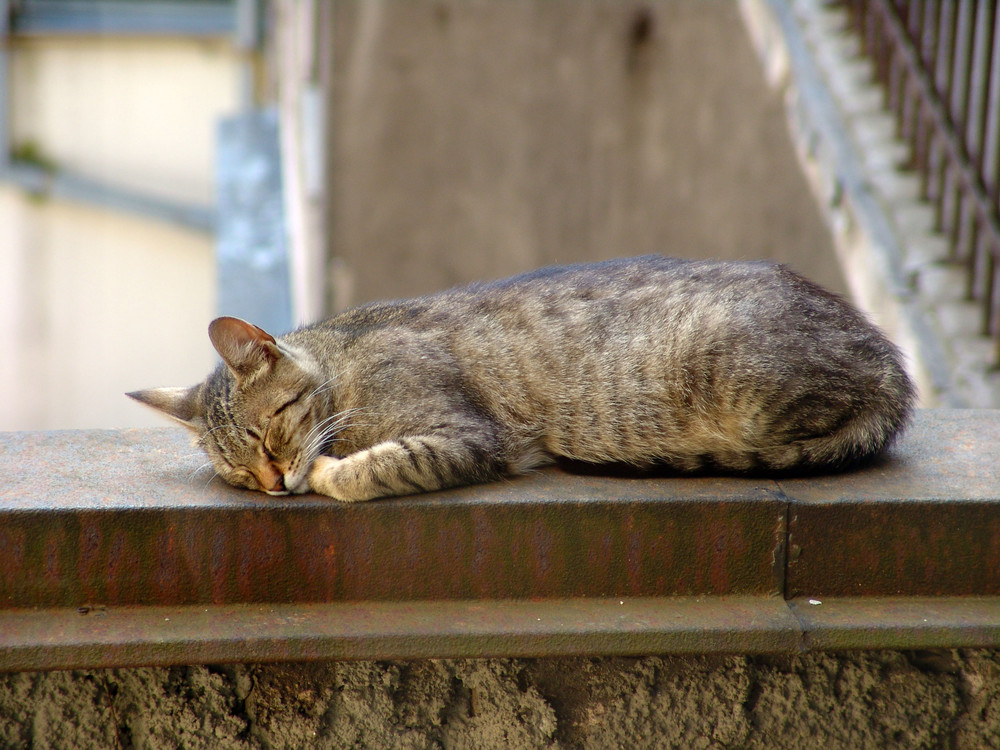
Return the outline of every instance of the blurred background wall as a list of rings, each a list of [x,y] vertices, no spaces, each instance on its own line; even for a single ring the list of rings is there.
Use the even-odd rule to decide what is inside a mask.
[[[84,24],[78,27],[32,26],[27,12],[19,32],[17,24],[6,38],[4,75],[6,159],[0,177],[0,348],[0,429],[42,429],[155,423],[153,418],[128,404],[122,393],[147,383],[196,382],[212,366],[214,355],[203,332],[215,309],[215,273],[212,211],[216,120],[238,106],[240,61],[232,44],[223,38],[165,33],[113,33]]]
[[[215,362],[205,331],[228,280],[217,274],[217,234],[228,218],[216,216],[219,119],[254,108],[277,107],[283,116],[281,140],[291,275],[319,300],[297,308],[288,319],[297,323],[368,300],[425,293],[469,280],[499,277],[542,265],[657,252],[688,257],[777,258],[838,291],[845,289],[829,238],[794,156],[779,95],[767,87],[734,2],[727,0],[596,1],[338,0],[334,3],[249,3],[261,35],[252,45],[239,39],[246,2],[183,3],[224,21],[191,29],[169,18],[157,26],[115,26],[113,18],[68,29],[41,22],[37,10],[56,3],[6,4],[4,114],[8,159],[0,175],[0,346],[0,430],[135,426],[161,422],[121,395],[139,387],[196,383]]]
[[[780,96],[768,89],[734,2],[675,0],[645,3],[554,0],[531,2],[362,2],[338,2],[334,26],[330,191],[330,249],[349,278],[350,304],[383,296],[425,292],[472,278],[498,276],[540,265],[646,253],[663,253],[688,257],[773,258],[792,262],[825,284],[843,289],[830,241],[794,158]]]

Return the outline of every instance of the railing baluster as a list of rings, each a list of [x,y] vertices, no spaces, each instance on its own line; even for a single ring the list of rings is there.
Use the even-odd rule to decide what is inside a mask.
[[[950,92],[955,75],[956,45],[959,6],[957,0],[943,0],[941,7],[941,38],[935,74],[935,82],[938,92]],[[939,141],[938,148],[935,153],[936,167],[930,191],[934,201],[935,211],[935,230],[945,232],[945,217],[948,198],[951,193],[950,186],[954,181],[949,165],[946,150]]]
[[[923,98],[918,91],[914,99],[914,123],[910,145],[912,168],[918,172],[921,198],[927,199],[927,169],[928,151],[932,128],[931,115],[926,111]],[[916,3],[912,10],[914,16],[912,24],[911,40],[919,55],[925,69],[932,70],[931,60],[934,54],[934,43],[931,39],[932,28],[927,16],[930,11],[929,3]]]
[[[984,151],[988,110],[988,95],[994,33],[994,4],[990,2],[979,3],[976,19],[973,64],[970,80],[970,111],[968,128],[965,134],[968,145],[967,150],[973,171],[981,186],[984,163]],[[969,254],[967,264],[967,291],[970,299],[982,301],[985,310],[982,318],[981,331],[985,334],[989,334],[989,312],[990,302],[984,288],[985,261],[984,251],[989,252],[988,244],[980,241],[980,217],[976,214],[969,237]]]
[[[980,172],[985,194],[988,196],[987,205],[996,217],[1000,212],[1000,190],[997,185],[1000,180],[1000,15],[994,3],[988,66],[989,76],[985,113],[986,119],[982,147],[981,168]],[[994,336],[995,348],[1000,346],[1000,305],[997,298],[998,292],[996,287],[997,257],[1000,252],[1000,236],[986,235],[984,245],[984,277],[983,300],[985,308],[983,326],[985,334]],[[1000,356],[996,361],[1000,365]]]
[[[969,98],[969,83],[972,64],[974,24],[975,20],[975,0],[961,0],[960,29],[956,39],[957,49],[955,74],[950,99],[952,119],[957,132],[963,132],[968,121]],[[961,260],[961,237],[965,210],[964,192],[961,179],[956,177],[953,184],[950,209],[945,225],[948,230],[952,259]]]
[[[862,50],[874,60],[874,78],[884,86],[886,106],[895,117],[898,136],[910,145],[909,166],[918,171],[921,197],[934,203],[935,227],[948,235],[950,258],[966,267],[966,297],[980,305],[981,333],[994,337],[1000,366],[1000,195],[1000,14],[996,0],[844,0],[851,10],[853,28],[862,38]]]

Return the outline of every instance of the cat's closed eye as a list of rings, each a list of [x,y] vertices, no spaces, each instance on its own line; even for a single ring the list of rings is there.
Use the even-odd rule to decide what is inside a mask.
[[[265,438],[265,440],[261,441],[261,448],[263,452],[268,459],[272,461],[276,461],[279,459],[272,450],[268,448],[268,445]]]
[[[304,395],[300,393],[293,398],[287,401],[275,410],[273,416],[277,416],[283,412],[288,408],[294,404],[298,403]]]

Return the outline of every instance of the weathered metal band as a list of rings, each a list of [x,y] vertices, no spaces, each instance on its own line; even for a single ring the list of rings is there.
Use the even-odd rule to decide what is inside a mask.
[[[314,496],[277,499],[229,488],[197,471],[203,460],[174,429],[0,434],[0,669],[14,669],[292,659],[717,652],[791,652],[814,648],[997,646],[1000,640],[1000,482],[995,461],[1000,436],[1000,412],[960,410],[920,412],[908,434],[886,459],[861,471],[831,476],[774,479],[721,477],[617,477],[552,470],[506,482],[350,506]]]
[[[0,671],[210,663],[362,659],[390,659],[728,653],[799,653],[813,650],[984,647],[1000,644],[1000,597],[798,599],[790,602],[766,597],[665,598],[514,601],[363,602],[359,603],[108,608],[0,611]]]

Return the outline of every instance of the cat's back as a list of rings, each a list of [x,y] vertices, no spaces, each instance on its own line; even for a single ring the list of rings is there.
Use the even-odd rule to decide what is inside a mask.
[[[511,305],[579,301],[584,302],[608,300],[637,301],[647,294],[658,296],[662,302],[668,303],[680,293],[702,294],[731,287],[736,284],[773,277],[781,267],[766,261],[732,263],[720,261],[702,261],[650,255],[633,258],[614,259],[602,262],[552,266],[493,282],[479,283],[457,288],[441,295],[441,301],[484,309],[492,303]],[[559,312],[553,308],[548,308],[551,313]]]
[[[669,462],[688,469],[707,464],[737,469],[842,464],[879,451],[906,422],[914,392],[894,346],[852,306],[780,265],[768,262],[690,261],[656,255],[598,263],[552,267],[494,282],[475,284],[416,299],[372,304],[350,311],[298,335],[312,337],[310,345],[337,365],[358,396],[412,414],[412,400],[435,393],[460,398],[499,424],[515,454],[536,455],[538,451],[590,461]]]
[[[838,345],[837,333],[866,334],[873,329],[848,303],[801,277],[783,265],[767,261],[734,262],[679,259],[661,256],[647,256],[594,263],[549,267],[499,281],[466,286],[414,301],[412,307],[396,308],[396,313],[416,326],[424,324],[432,329],[437,321],[458,334],[505,336],[530,342],[542,336],[548,345],[563,343],[576,356],[581,345],[596,353],[619,346],[628,339],[647,343],[650,356],[664,356],[663,346],[669,346],[671,355],[724,345],[735,355],[755,337],[770,337],[771,346],[794,346],[800,333],[812,339],[833,336],[825,345]]]
[[[442,309],[452,309],[462,324],[448,340],[481,390],[481,400],[498,413],[540,415],[546,452],[586,460],[643,462],[661,457],[686,468],[709,464],[735,469],[845,463],[880,450],[907,421],[914,393],[895,346],[847,302],[776,263],[696,261],[649,256],[601,263],[550,268],[501,281],[457,290],[441,299]],[[839,437],[819,439],[840,429]]]
[[[512,360],[542,356],[551,364],[563,357],[567,365],[609,355],[647,356],[675,367],[708,352],[739,369],[739,358],[773,359],[777,352],[789,352],[799,359],[810,349],[827,351],[855,347],[861,341],[893,353],[893,347],[850,305],[781,265],[766,261],[738,262],[686,260],[661,256],[645,256],[592,263],[549,267],[497,281],[472,284],[421,297],[365,305],[289,335],[315,349],[329,348],[328,356],[339,356],[344,349],[367,351],[421,345],[443,347],[463,357],[483,359],[493,355]]]
[[[697,261],[652,255],[599,262],[548,267],[496,281],[475,283],[416,298],[368,303],[302,330],[336,332],[346,336],[359,337],[389,328],[409,328],[415,330],[431,330],[438,325],[453,329],[456,318],[467,322],[481,316],[504,317],[508,313],[537,312],[539,318],[551,318],[569,322],[573,314],[601,316],[614,309],[656,302],[662,310],[667,307],[686,307],[695,303],[704,306],[751,294],[763,299],[776,288],[787,285],[787,268],[765,261],[739,262]]]

